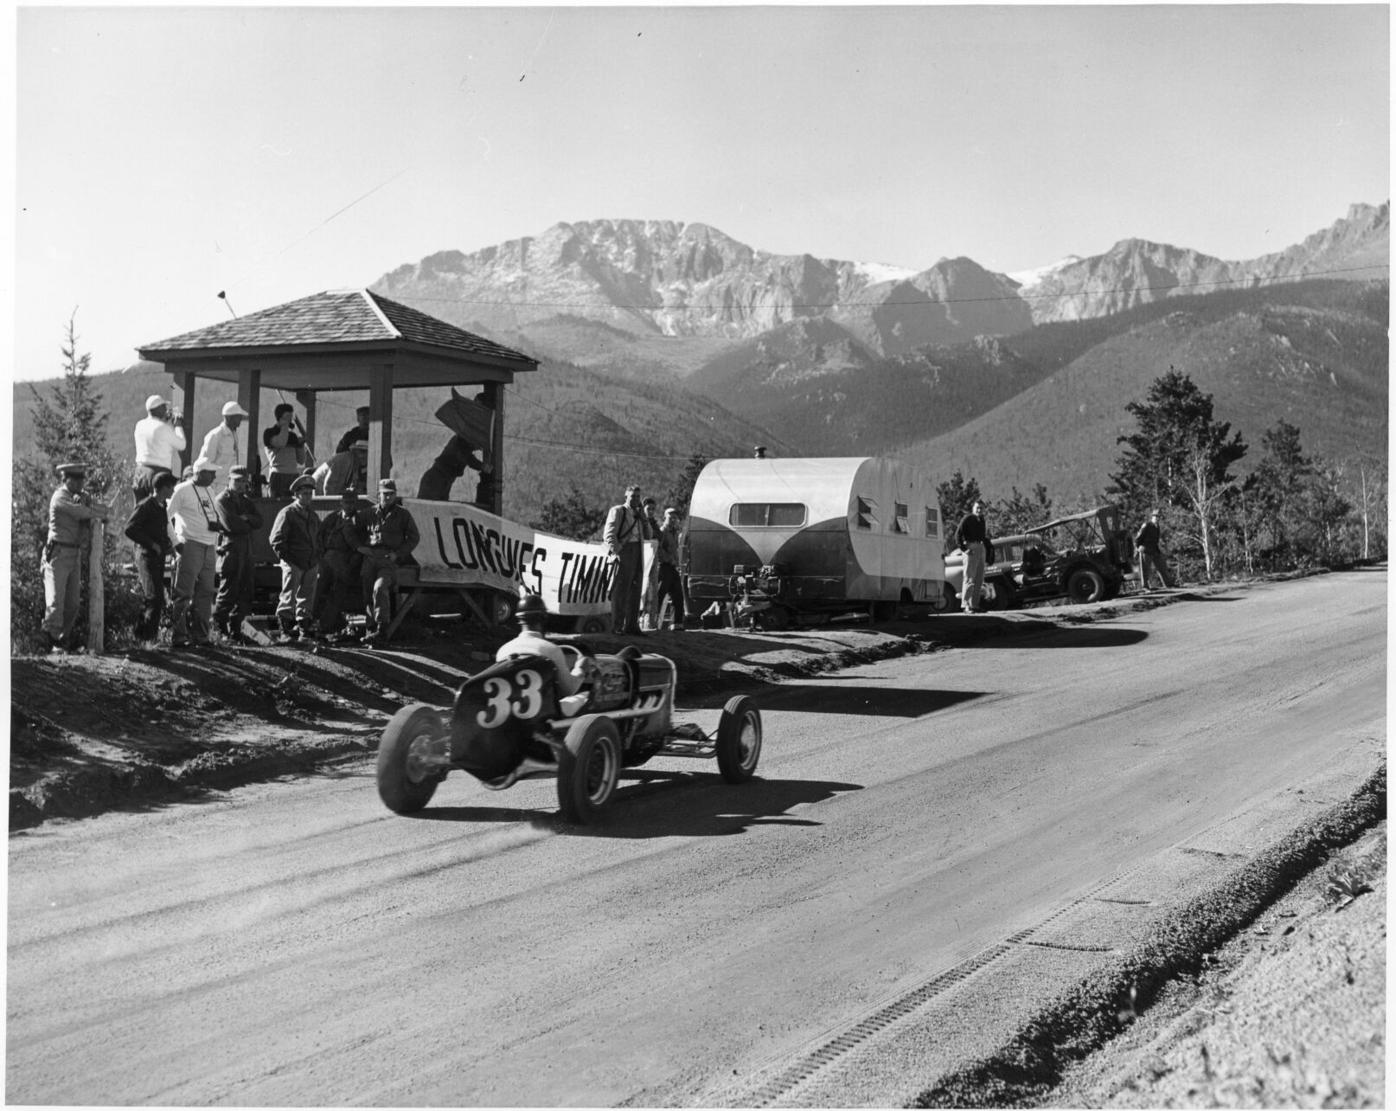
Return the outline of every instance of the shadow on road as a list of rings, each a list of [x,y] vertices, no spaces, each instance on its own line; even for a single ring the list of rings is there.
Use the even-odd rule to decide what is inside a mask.
[[[822,822],[786,813],[796,806],[825,801],[841,793],[863,789],[860,784],[801,780],[767,780],[758,776],[741,785],[726,784],[716,773],[668,772],[646,769],[624,771],[619,789],[595,823],[585,826],[566,824],[555,811],[484,806],[431,807],[407,817],[414,820],[527,824],[572,836],[636,839],[679,836],[727,836],[743,833],[755,825],[820,826]]]
[[[1001,649],[1005,648],[1046,649],[1121,648],[1141,643],[1150,634],[1140,629],[1091,624],[1060,626],[1032,626],[1020,632],[1007,628],[1000,628],[991,638],[960,643],[955,647],[968,648]],[[1007,627],[1012,623],[1004,622]]]
[[[761,694],[757,700],[763,710],[916,718],[985,696],[989,692],[841,685],[832,678],[815,683],[786,683],[768,693]]]

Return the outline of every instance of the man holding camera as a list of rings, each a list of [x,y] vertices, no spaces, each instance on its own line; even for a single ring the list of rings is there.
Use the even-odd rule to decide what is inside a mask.
[[[179,648],[212,645],[211,614],[214,597],[217,540],[224,530],[210,488],[218,470],[205,458],[201,457],[193,464],[194,476],[178,484],[170,498],[168,512],[174,529],[176,554],[172,591],[172,647]],[[192,639],[190,627],[191,608],[192,612]]]
[[[173,412],[169,401],[158,395],[150,395],[145,402],[147,416],[136,423],[134,431],[135,463],[131,489],[138,504],[152,493],[154,477],[161,473],[177,473],[180,453],[187,447],[181,413]]]

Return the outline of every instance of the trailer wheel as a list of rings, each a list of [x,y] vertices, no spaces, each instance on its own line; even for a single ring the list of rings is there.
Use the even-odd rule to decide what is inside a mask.
[[[1106,585],[1103,576],[1093,568],[1081,567],[1072,572],[1067,580],[1067,593],[1073,602],[1080,603],[1098,602],[1105,597]]]
[[[573,722],[566,735],[558,763],[557,792],[560,812],[566,822],[584,824],[592,820],[610,800],[616,788],[622,761],[619,734],[611,719],[598,715],[589,715]]]
[[[412,814],[424,808],[448,773],[431,760],[449,753],[450,732],[440,711],[428,705],[419,703],[400,708],[384,729],[378,748],[376,776],[380,798],[389,809],[399,814]]]
[[[728,783],[740,783],[750,779],[756,770],[762,748],[762,723],[759,709],[751,698],[743,695],[734,697],[725,704],[718,727],[716,749],[720,773]]]

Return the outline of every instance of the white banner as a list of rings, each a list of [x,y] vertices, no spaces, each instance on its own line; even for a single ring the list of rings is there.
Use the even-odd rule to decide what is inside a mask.
[[[485,586],[516,595],[523,589],[541,596],[552,613],[566,615],[608,615],[615,563],[604,546],[557,537],[506,520],[469,504],[403,499],[421,532],[421,541],[413,555],[419,566],[418,578],[423,583]],[[653,556],[654,542],[647,542],[645,557],[646,576]]]

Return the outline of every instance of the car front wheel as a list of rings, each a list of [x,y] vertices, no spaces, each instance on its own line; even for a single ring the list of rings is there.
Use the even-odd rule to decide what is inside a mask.
[[[399,814],[414,813],[424,808],[447,773],[440,765],[441,758],[449,754],[450,733],[439,710],[426,704],[412,704],[399,710],[385,728],[378,748],[376,776],[380,798],[389,809]]]
[[[718,726],[716,747],[719,771],[728,783],[741,783],[751,778],[756,769],[762,746],[762,723],[759,709],[749,696],[735,696],[726,703]]]

